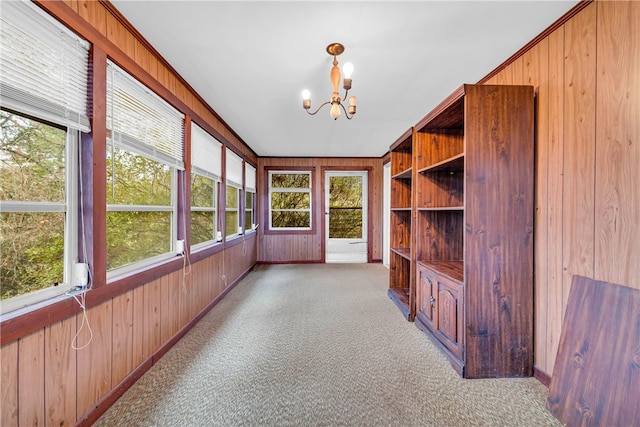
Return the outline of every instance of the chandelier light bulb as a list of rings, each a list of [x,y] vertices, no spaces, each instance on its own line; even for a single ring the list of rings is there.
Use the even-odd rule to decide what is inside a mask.
[[[348,62],[344,64],[343,69],[344,77],[348,79],[351,79],[351,76],[354,70],[354,67],[352,63]]]
[[[357,102],[357,98],[356,96],[353,96],[349,97],[349,103],[351,106],[355,106]]]
[[[304,89],[301,94],[304,101],[305,100],[309,100],[310,98],[310,91],[306,89]]]
[[[332,103],[332,105],[330,111],[330,116],[335,120],[337,120],[340,116],[341,115],[340,108],[338,103]]]

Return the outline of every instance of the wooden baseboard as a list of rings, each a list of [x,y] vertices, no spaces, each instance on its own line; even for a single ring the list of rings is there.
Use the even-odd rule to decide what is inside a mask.
[[[539,369],[539,368],[534,366],[534,377],[540,382],[547,387],[549,387],[551,382],[551,377],[546,373]]]

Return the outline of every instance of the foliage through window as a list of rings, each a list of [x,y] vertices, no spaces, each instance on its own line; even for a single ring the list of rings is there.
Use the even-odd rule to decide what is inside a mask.
[[[107,152],[107,270],[111,270],[131,264],[144,259],[154,257],[171,251],[173,215],[174,208],[172,196],[176,174],[174,169],[160,162],[120,149],[116,148]]]
[[[363,185],[361,176],[330,176],[329,219],[329,238],[355,238],[359,239],[363,237]]]
[[[191,245],[196,245],[207,242],[216,240],[217,226],[217,206],[216,191],[218,183],[213,179],[193,173],[191,183]]]
[[[0,111],[0,203],[2,210],[0,225],[0,279],[2,300],[64,283],[65,249],[65,223],[67,219],[67,170],[68,154],[74,149],[75,143],[67,145],[67,131],[5,111]]]
[[[245,198],[245,217],[244,226],[245,230],[251,230],[256,223],[255,218],[255,192],[247,190],[245,193],[246,197]]]
[[[311,229],[312,224],[311,205],[311,172],[305,171],[269,171],[269,229]]]
[[[226,225],[226,234],[227,238],[239,234],[238,229],[240,226],[239,205],[240,199],[239,195],[240,189],[232,185],[226,185],[226,207],[225,211]]]
[[[177,223],[177,175],[184,169],[183,150],[184,116],[112,62],[107,62],[107,126],[109,133],[107,152],[107,213],[106,217],[107,245],[107,271],[112,274],[119,274],[173,255],[174,243],[178,236]]]

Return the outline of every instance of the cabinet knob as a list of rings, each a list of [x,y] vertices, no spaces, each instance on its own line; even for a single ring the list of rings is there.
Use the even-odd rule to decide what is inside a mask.
[[[435,307],[435,301],[436,301],[434,297],[432,296],[430,296],[430,301],[429,299],[431,307]]]

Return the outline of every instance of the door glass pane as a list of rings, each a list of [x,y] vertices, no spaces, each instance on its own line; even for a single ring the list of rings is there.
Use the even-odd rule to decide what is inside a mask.
[[[361,176],[330,176],[330,183],[329,214],[329,238],[355,238],[359,239],[363,237],[363,198],[362,189],[363,185]]]

